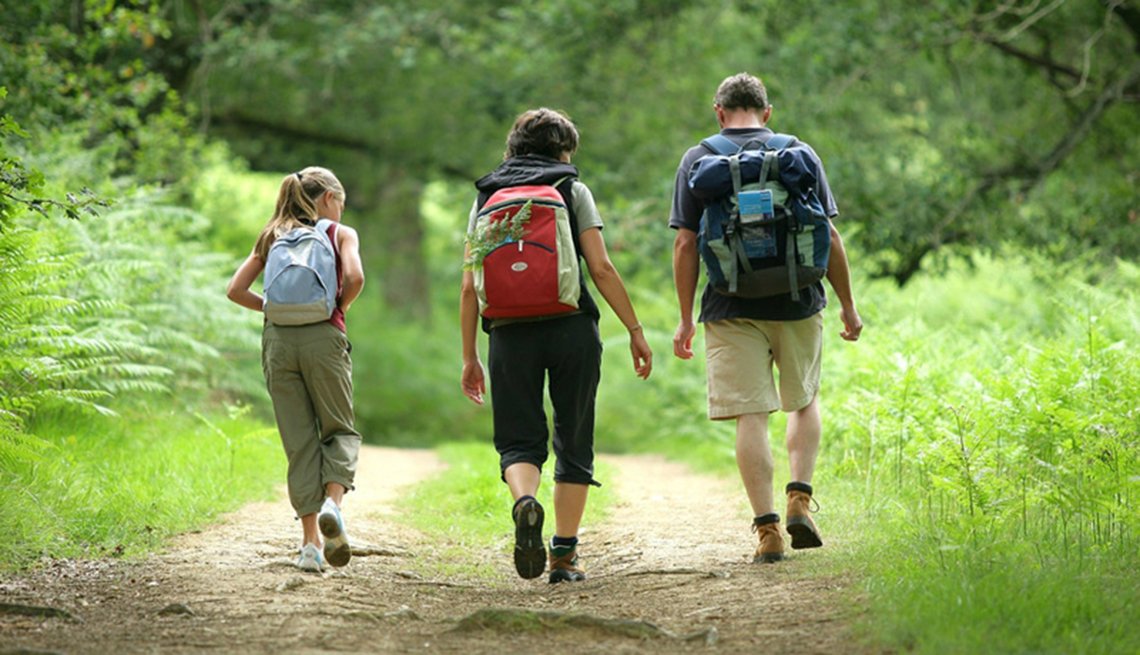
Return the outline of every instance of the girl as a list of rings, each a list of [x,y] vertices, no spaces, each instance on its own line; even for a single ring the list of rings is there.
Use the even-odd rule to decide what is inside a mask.
[[[305,571],[321,572],[325,561],[334,566],[345,566],[352,555],[340,510],[343,494],[352,489],[361,437],[354,427],[350,349],[346,334],[345,314],[364,286],[357,231],[340,223],[346,199],[344,188],[331,171],[315,166],[286,176],[281,185],[273,215],[259,235],[253,249],[234,274],[227,287],[227,298],[254,311],[263,311],[263,298],[249,288],[264,270],[272,242],[300,226],[314,226],[321,217],[332,221],[327,232],[335,250],[338,282],[337,305],[326,322],[294,326],[279,326],[265,320],[262,339],[262,365],[282,442],[288,459],[288,492],[292,506],[301,520],[303,535],[297,567]]]
[[[493,404],[494,444],[500,456],[500,471],[515,501],[512,514],[515,525],[515,568],[522,578],[540,577],[548,562],[542,535],[543,509],[534,497],[539,485],[541,468],[547,457],[547,422],[543,406],[543,385],[547,375],[554,415],[555,487],[553,497],[556,524],[549,555],[550,583],[585,580],[577,559],[577,536],[590,485],[598,484],[593,478],[594,405],[599,378],[602,348],[598,328],[599,311],[580,277],[580,296],[577,310],[529,319],[483,320],[483,329],[489,333],[489,375],[495,395]],[[480,206],[498,189],[526,185],[555,185],[569,206],[575,253],[584,260],[596,287],[629,332],[634,371],[643,379],[650,375],[652,355],[619,273],[610,260],[601,234],[602,222],[589,188],[577,180],[577,169],[568,162],[578,146],[578,132],[569,118],[559,112],[543,108],[520,114],[508,136],[504,163],[475,184],[480,193],[469,218],[468,233],[474,232]],[[474,274],[467,270],[463,277],[460,313],[463,349],[462,390],[476,404],[482,404],[486,382],[476,346],[479,310]]]

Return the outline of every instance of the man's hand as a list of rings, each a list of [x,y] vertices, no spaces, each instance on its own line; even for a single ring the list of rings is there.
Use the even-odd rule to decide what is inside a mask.
[[[676,357],[685,360],[693,358],[692,342],[696,329],[695,325],[691,319],[687,321],[682,320],[677,327],[673,340],[674,353]]]
[[[841,308],[840,316],[845,328],[840,334],[843,339],[849,341],[856,341],[859,339],[863,326],[862,320],[854,306],[850,306]]]

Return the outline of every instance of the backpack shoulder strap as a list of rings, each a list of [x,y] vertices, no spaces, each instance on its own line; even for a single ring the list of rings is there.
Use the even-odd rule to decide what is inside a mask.
[[[329,237],[335,253],[336,249],[336,242],[335,235],[339,228],[339,224],[331,219],[322,218],[317,221],[315,227],[316,231]],[[329,233],[330,227],[334,229],[331,235]]]
[[[573,203],[573,185],[577,178],[573,176],[568,175],[556,181],[551,185],[560,193],[567,208],[575,247],[580,253],[580,247],[578,243],[578,229],[577,218]]]
[[[720,155],[733,155],[741,150],[740,146],[727,137],[722,134],[718,133],[701,141],[701,144],[713,152]]]
[[[701,144],[718,155],[730,155],[738,153],[754,143],[758,143],[768,150],[779,150],[787,147],[796,141],[796,136],[787,134],[776,133],[766,141],[754,139],[741,146],[722,134],[718,133],[701,141]]]
[[[765,145],[768,149],[777,150],[784,149],[798,139],[793,135],[777,133],[768,139]]]

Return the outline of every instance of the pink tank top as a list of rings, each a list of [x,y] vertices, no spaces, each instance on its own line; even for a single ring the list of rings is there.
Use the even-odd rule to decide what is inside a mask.
[[[343,287],[343,274],[340,253],[336,238],[338,223],[335,223],[328,228],[328,235],[333,247],[336,257],[337,279],[337,295],[338,302],[341,295]],[[329,321],[333,325],[343,332],[347,334],[345,314],[339,305],[334,309]]]

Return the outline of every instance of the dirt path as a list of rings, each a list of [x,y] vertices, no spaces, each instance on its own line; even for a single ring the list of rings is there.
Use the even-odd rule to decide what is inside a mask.
[[[297,529],[286,500],[250,505],[203,532],[183,535],[163,554],[140,561],[60,561],[29,575],[0,582],[0,603],[63,609],[71,618],[0,614],[0,653],[327,653],[439,652],[444,653],[743,653],[748,652],[853,653],[838,592],[845,580],[807,575],[814,553],[798,554],[781,565],[759,566],[749,563],[752,541],[740,492],[731,484],[690,473],[684,467],[653,457],[606,457],[619,474],[613,482],[620,500],[609,521],[583,531],[582,559],[592,578],[584,583],[555,585],[516,578],[508,553],[509,525],[496,548],[464,549],[461,544],[431,544],[421,534],[391,521],[391,503],[404,486],[443,470],[431,452],[366,447],[362,453],[360,488],[345,505],[354,547],[362,550],[347,567],[321,576],[300,574],[292,566]],[[460,557],[465,568],[461,573],[446,574],[448,560]]]

